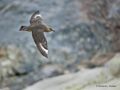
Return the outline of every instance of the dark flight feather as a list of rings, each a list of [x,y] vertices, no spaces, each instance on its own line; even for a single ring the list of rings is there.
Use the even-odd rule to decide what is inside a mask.
[[[26,26],[21,26],[19,30],[20,31],[25,31],[29,28]]]
[[[39,11],[37,11],[31,16],[30,23],[31,24],[40,24],[42,21],[41,15],[40,15]]]
[[[48,58],[48,52],[47,41],[44,35],[42,30],[34,30],[33,29],[32,34],[34,41],[35,42],[38,49],[42,55]]]

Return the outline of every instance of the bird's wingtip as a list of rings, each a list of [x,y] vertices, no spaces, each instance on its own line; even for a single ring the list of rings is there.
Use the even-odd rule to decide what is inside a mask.
[[[21,26],[19,30],[19,31],[23,31],[27,29],[27,26]]]
[[[45,56],[48,60],[48,55],[46,55]]]
[[[35,13],[40,13],[38,9]]]
[[[23,31],[24,26],[21,26],[19,30],[19,31]]]

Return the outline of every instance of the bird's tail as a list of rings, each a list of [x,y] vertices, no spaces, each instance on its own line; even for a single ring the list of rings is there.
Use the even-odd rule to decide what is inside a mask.
[[[28,27],[26,26],[21,26],[19,30],[20,31],[27,31],[28,29]]]

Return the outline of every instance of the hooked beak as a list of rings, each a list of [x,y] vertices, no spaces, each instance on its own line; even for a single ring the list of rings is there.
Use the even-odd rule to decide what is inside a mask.
[[[51,30],[54,32],[55,32],[55,30]]]

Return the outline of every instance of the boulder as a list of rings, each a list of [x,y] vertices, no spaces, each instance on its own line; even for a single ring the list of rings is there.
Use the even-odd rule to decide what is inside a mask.
[[[24,89],[22,90],[119,90],[120,86],[120,76],[119,78],[120,72],[120,54],[118,54],[116,55],[102,67],[91,69],[84,69],[76,73],[72,74],[64,75],[43,80],[31,86],[27,87]]]

